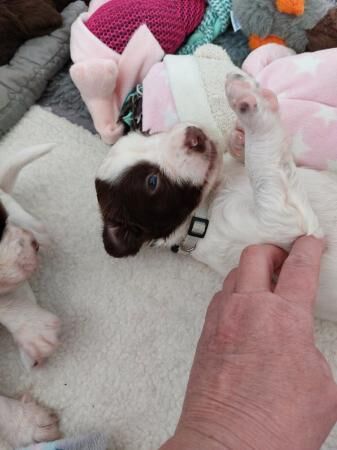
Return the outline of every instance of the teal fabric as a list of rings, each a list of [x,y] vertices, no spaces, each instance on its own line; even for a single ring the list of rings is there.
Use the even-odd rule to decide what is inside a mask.
[[[202,21],[199,26],[192,35],[190,35],[185,44],[178,50],[178,54],[193,54],[196,49],[200,46],[211,42],[227,29],[230,22],[230,14],[232,7],[232,0],[208,0],[208,5]]]
[[[142,108],[143,88],[143,84],[138,84],[127,96],[122,106],[121,111],[119,117],[119,121],[123,123],[126,128],[127,133],[129,130],[136,131],[136,130],[141,131],[142,129]]]
[[[34,444],[28,447],[20,449],[19,450],[107,450],[107,438],[104,434],[98,433],[93,433],[88,435],[82,436],[75,438],[71,438],[59,440],[53,442],[45,443]]]

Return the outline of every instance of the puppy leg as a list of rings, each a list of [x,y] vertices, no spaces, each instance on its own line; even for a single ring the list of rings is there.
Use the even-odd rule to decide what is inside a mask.
[[[60,435],[57,415],[50,410],[39,405],[29,396],[26,396],[20,401],[0,396],[0,434],[9,444],[15,448],[28,445],[35,443],[55,440],[60,438]]]
[[[15,341],[19,347],[24,364],[30,368],[35,365],[40,364],[54,352],[58,345],[59,341],[58,337],[60,329],[60,321],[55,315],[45,310],[38,306],[33,292],[28,283],[26,282],[14,291],[0,297],[0,321],[12,334]]]
[[[253,192],[255,207],[254,213],[267,239],[286,248],[300,235],[311,234],[322,237],[322,233],[317,218],[310,205],[306,194],[299,180],[296,167],[289,149],[289,143],[281,123],[279,115],[277,98],[270,90],[260,89],[252,79],[241,75],[230,75],[227,80],[226,87],[226,93],[231,107],[237,115],[245,133],[245,162]]]

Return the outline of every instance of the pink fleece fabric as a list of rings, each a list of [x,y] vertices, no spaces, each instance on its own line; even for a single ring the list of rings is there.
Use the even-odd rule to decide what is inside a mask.
[[[89,4],[88,13],[89,13],[89,17],[98,9],[110,0],[91,0]]]
[[[88,29],[84,23],[90,13],[84,13],[72,24],[70,45],[71,57],[74,63],[70,70],[70,74],[91,114],[96,129],[106,144],[114,144],[122,132],[122,127],[117,125],[119,111],[127,94],[139,83],[143,81],[150,68],[164,57],[164,52],[156,39],[146,25],[141,25],[131,37],[122,54],[118,54],[96,38]]]
[[[277,94],[280,106],[281,117],[293,141],[296,164],[320,170],[331,168],[337,169],[337,48],[296,55],[291,49],[275,44],[270,44],[261,47],[251,53],[243,64],[243,69],[257,80],[263,87],[271,90]]]
[[[169,77],[166,66],[164,62],[161,62],[154,65],[149,71],[143,82],[143,111],[142,130],[151,134],[166,131],[179,122],[179,119],[170,85]]]

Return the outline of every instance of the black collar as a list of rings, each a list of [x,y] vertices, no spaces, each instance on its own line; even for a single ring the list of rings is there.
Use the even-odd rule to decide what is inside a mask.
[[[172,246],[171,249],[174,253],[178,253],[180,251],[186,254],[191,254],[196,248],[199,240],[205,238],[209,224],[208,215],[208,210],[204,207],[200,207],[195,213],[192,217],[187,234],[183,240],[177,245]]]

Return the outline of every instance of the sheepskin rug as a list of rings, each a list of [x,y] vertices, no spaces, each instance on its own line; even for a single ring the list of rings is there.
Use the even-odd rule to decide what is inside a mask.
[[[104,431],[109,437],[109,450],[156,450],[173,431],[179,416],[188,375],[207,306],[212,296],[219,288],[222,280],[208,268],[187,257],[179,256],[163,250],[144,250],[137,257],[115,261],[105,253],[101,239],[101,225],[94,189],[95,173],[109,148],[87,131],[35,105],[19,123],[0,143],[0,160],[9,153],[23,151],[27,146],[54,141],[57,145],[51,153],[23,170],[14,193],[22,205],[46,223],[52,239],[51,247],[41,250],[41,267],[31,283],[40,304],[58,315],[63,322],[62,345],[44,367],[27,372],[20,363],[18,352],[6,330],[0,330],[0,391],[7,395],[17,395],[28,390],[41,401],[56,409],[60,413],[62,429],[66,436],[74,436],[92,431]],[[337,325],[327,322],[316,322],[317,342],[337,374]],[[324,449],[337,448],[337,433],[330,437]],[[6,449],[5,443],[0,443],[0,449]]]

